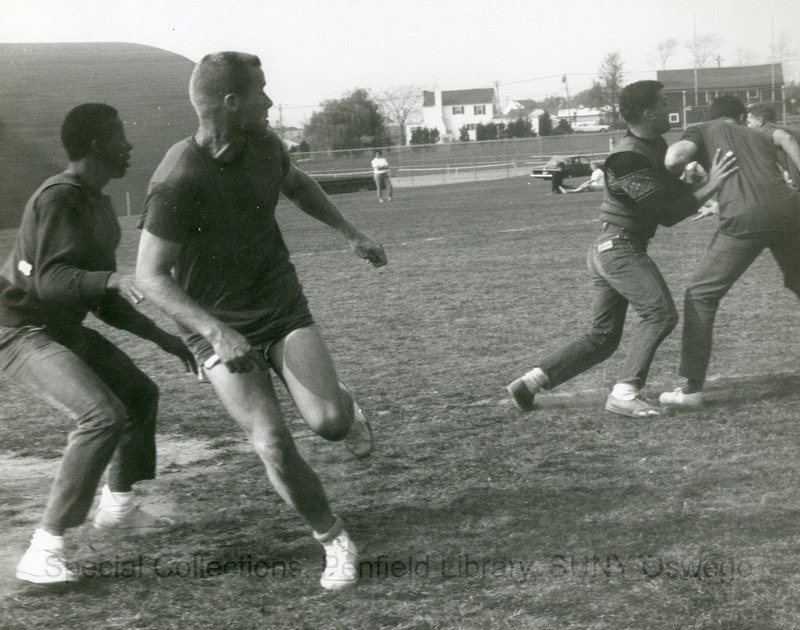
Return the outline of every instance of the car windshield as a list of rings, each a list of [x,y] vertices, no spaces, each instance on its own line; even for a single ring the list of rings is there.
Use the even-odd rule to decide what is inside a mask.
[[[567,158],[560,156],[554,156],[546,163],[546,168],[556,168],[559,162],[567,163]]]

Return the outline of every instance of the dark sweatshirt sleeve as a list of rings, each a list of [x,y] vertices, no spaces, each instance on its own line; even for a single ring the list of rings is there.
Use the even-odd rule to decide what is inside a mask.
[[[630,150],[613,155],[607,160],[606,168],[615,189],[611,192],[622,193],[631,201],[635,210],[652,222],[669,227],[694,214],[701,204],[694,196],[690,186],[671,174],[664,168],[656,169],[645,156]]]
[[[54,302],[71,305],[81,305],[91,309],[107,292],[106,285],[110,275],[115,269],[112,262],[111,268],[93,271],[91,262],[98,258],[97,246],[88,230],[82,228],[78,198],[76,194],[48,195],[46,190],[37,201],[36,251],[33,263],[34,285],[39,299],[44,302]]]
[[[111,292],[102,299],[99,305],[93,312],[98,318],[107,324],[116,328],[127,331],[144,339],[157,343],[164,332],[148,317],[140,312],[131,304],[116,292]]]

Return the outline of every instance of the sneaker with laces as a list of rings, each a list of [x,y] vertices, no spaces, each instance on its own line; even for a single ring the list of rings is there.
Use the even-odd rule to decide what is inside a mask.
[[[174,525],[174,521],[166,517],[154,515],[142,509],[137,505],[133,505],[130,510],[121,515],[115,514],[101,505],[96,514],[93,523],[95,529],[120,531],[131,533],[151,533],[159,531],[165,531]]]
[[[608,396],[605,408],[608,411],[620,415],[636,418],[654,417],[660,415],[659,411],[647,402],[644,398],[639,395],[630,400],[625,400],[617,398],[611,392]]]
[[[688,408],[698,408],[702,406],[704,402],[704,396],[702,391],[689,394],[685,392],[683,386],[671,391],[662,393],[659,398],[660,403],[667,406],[683,407]]]
[[[350,429],[344,439],[345,446],[354,455],[361,458],[369,456],[372,452],[374,445],[374,439],[370,421],[357,402],[352,396],[346,386],[340,382],[340,388],[352,399],[353,409],[353,420]]]
[[[53,586],[63,585],[78,581],[78,575],[68,568],[63,554],[64,540],[62,536],[55,536],[42,529],[36,529],[32,537],[30,546],[18,563],[15,574],[17,579],[35,584]]]
[[[513,400],[515,404],[520,411],[527,412],[533,411],[535,394],[531,392],[529,388],[522,378],[518,378],[508,385],[506,388]]]
[[[358,549],[344,529],[337,536],[330,541],[323,544],[326,557],[326,564],[320,580],[321,586],[328,590],[339,591],[355,587],[358,581]]]

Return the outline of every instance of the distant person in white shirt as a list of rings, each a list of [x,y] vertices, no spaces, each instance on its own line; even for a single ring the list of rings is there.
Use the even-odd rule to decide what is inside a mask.
[[[602,168],[602,163],[598,161],[591,161],[590,165],[592,169],[592,173],[590,179],[574,189],[565,189],[561,192],[568,193],[590,192],[601,191],[605,188],[605,174]]]
[[[393,189],[389,171],[389,165],[387,161],[382,155],[382,150],[375,150],[373,159],[371,163],[373,170],[373,174],[376,185],[378,199],[381,204],[384,200],[382,194],[383,189],[386,189],[388,202],[392,200]]]

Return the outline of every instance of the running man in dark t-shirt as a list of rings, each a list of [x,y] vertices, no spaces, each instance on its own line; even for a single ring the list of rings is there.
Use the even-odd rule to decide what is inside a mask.
[[[200,122],[196,135],[171,147],[154,175],[146,202],[136,275],[144,294],[176,320],[219,397],[231,416],[247,431],[275,489],[305,519],[325,548],[327,563],[320,582],[325,589],[340,590],[357,584],[357,550],[339,518],[333,515],[319,478],[299,454],[281,413],[267,363],[286,386],[307,425],[324,439],[342,440],[360,457],[371,452],[372,438],[368,422],[344,386],[338,380],[332,359],[312,318],[275,218],[275,208],[281,192],[309,215],[338,230],[348,241],[353,251],[376,267],[386,264],[384,249],[349,222],[312,178],[293,166],[280,139],[268,128],[267,115],[272,103],[264,91],[265,78],[258,57],[244,53],[226,52],[208,55],[194,68],[189,93]]]
[[[766,103],[750,107],[747,117],[747,124],[749,128],[755,129],[765,134],[778,148],[779,166],[782,170],[787,183],[796,191],[800,191],[800,139],[800,134],[797,130],[779,126],[776,121],[776,114],[774,108]]]
[[[772,140],[758,131],[744,127],[747,111],[743,103],[734,96],[725,95],[717,98],[710,108],[712,121],[688,128],[682,139],[669,148],[665,162],[670,169],[679,172],[695,159],[706,169],[710,163],[710,156],[719,151],[731,152],[737,157],[739,171],[719,191],[719,226],[685,293],[681,360],[679,374],[688,380],[685,385],[673,391],[663,393],[660,398],[662,403],[679,407],[700,407],[703,403],[703,388],[711,354],[714,320],[721,300],[764,249],[770,249],[783,274],[785,286],[800,297],[800,196],[786,184],[776,166],[778,159],[777,150]]]

